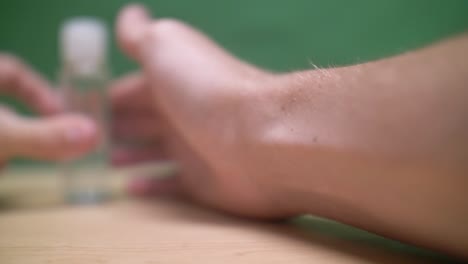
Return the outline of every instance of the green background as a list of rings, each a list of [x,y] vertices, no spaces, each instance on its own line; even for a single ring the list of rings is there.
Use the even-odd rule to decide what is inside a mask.
[[[255,64],[275,70],[288,71],[309,67],[311,62],[323,66],[349,64],[373,59],[398,53],[421,46],[447,36],[466,30],[468,26],[468,1],[463,0],[268,0],[148,0],[140,2],[150,7],[155,16],[179,18],[201,29],[235,54]],[[97,16],[108,22],[109,27],[113,27],[113,22],[118,11],[128,0],[43,0],[39,1],[25,0],[1,0],[0,5],[0,49],[18,55],[52,80],[59,66],[57,33],[62,21],[74,16]],[[116,76],[136,67],[123,56],[113,43],[111,55],[112,68]]]
[[[414,49],[468,29],[468,1],[462,0],[286,0],[147,0],[139,1],[152,9],[154,16],[179,18],[201,29],[236,55],[257,65],[279,71],[289,71],[311,67],[311,63],[324,67],[351,64],[376,59]],[[0,51],[12,53],[20,57],[53,82],[60,65],[57,33],[62,22],[70,17],[79,16],[96,16],[106,21],[111,29],[119,9],[129,1],[122,0],[44,0],[40,1],[28,0],[0,0]],[[327,233],[347,239],[365,240],[377,245],[383,245],[436,258],[444,262],[449,260],[443,257],[347,227],[339,225],[322,224],[315,222],[307,227],[323,230]],[[116,77],[138,67],[123,56],[113,41],[110,56],[111,67]],[[0,98],[0,102],[13,102]]]

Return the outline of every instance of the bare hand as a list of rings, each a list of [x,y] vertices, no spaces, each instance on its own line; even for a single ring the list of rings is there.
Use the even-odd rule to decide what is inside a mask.
[[[96,130],[94,124],[89,120],[77,115],[53,115],[61,110],[60,102],[48,85],[41,77],[12,55],[0,54],[0,92],[20,99],[45,117],[40,119],[25,118],[17,115],[5,107],[0,105],[0,164],[5,164],[8,159],[18,156],[47,160],[65,159],[75,157],[82,154],[93,147],[96,142]]]
[[[144,72],[144,77],[136,74],[118,82],[112,92],[112,97],[116,119],[115,132],[120,137],[133,139],[138,138],[151,143],[139,148],[117,153],[117,161],[122,162],[164,157],[177,161],[181,167],[180,173],[169,182],[135,183],[134,188],[144,192],[165,189],[168,185],[173,190],[180,192],[199,202],[226,211],[242,215],[258,217],[273,217],[291,214],[273,202],[273,192],[255,172],[250,170],[247,160],[247,153],[254,150],[244,146],[252,146],[259,126],[267,109],[261,105],[261,91],[275,76],[238,60],[229,54],[201,33],[181,22],[173,20],[157,20],[151,21],[144,9],[138,6],[129,6],[121,12],[118,22],[118,32],[119,42],[125,52],[141,64]]]

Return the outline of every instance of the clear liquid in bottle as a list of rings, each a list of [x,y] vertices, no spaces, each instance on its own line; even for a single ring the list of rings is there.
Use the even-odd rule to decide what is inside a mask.
[[[60,75],[60,84],[67,112],[81,114],[91,119],[97,124],[100,141],[92,151],[76,159],[64,162],[63,166],[64,172],[64,191],[67,202],[74,204],[85,204],[96,203],[106,200],[110,195],[108,168],[109,164],[109,144],[108,129],[109,115],[106,91],[109,78],[106,61],[107,39],[107,33],[104,24],[97,20],[90,18],[80,18],[70,20],[64,24],[61,34],[63,64]]]

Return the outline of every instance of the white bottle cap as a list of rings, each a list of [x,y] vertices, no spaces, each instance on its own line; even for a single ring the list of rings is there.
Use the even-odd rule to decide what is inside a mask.
[[[107,31],[104,23],[99,20],[92,18],[83,17],[68,20],[63,25],[61,31],[61,37],[62,57],[65,63],[71,66],[79,75],[87,75],[92,74],[100,70],[106,60],[107,46]]]

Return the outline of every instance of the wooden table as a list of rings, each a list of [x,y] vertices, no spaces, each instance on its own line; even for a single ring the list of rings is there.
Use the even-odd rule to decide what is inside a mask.
[[[9,172],[0,179],[0,196],[7,200],[13,197],[20,202],[13,208],[4,206],[0,211],[0,264],[57,263],[113,263],[280,263],[448,263],[449,259],[440,255],[408,246],[339,224],[321,219],[309,217],[283,223],[268,223],[251,221],[224,215],[178,201],[161,198],[145,201],[122,198],[110,203],[89,207],[71,207],[61,206],[57,203],[27,205],[24,197],[33,196],[37,198],[50,196],[53,191],[31,191],[36,188],[53,185],[51,180],[43,175],[53,175],[52,170]],[[118,176],[116,186],[121,187],[125,182],[125,176]],[[41,201],[51,201],[50,197]]]

